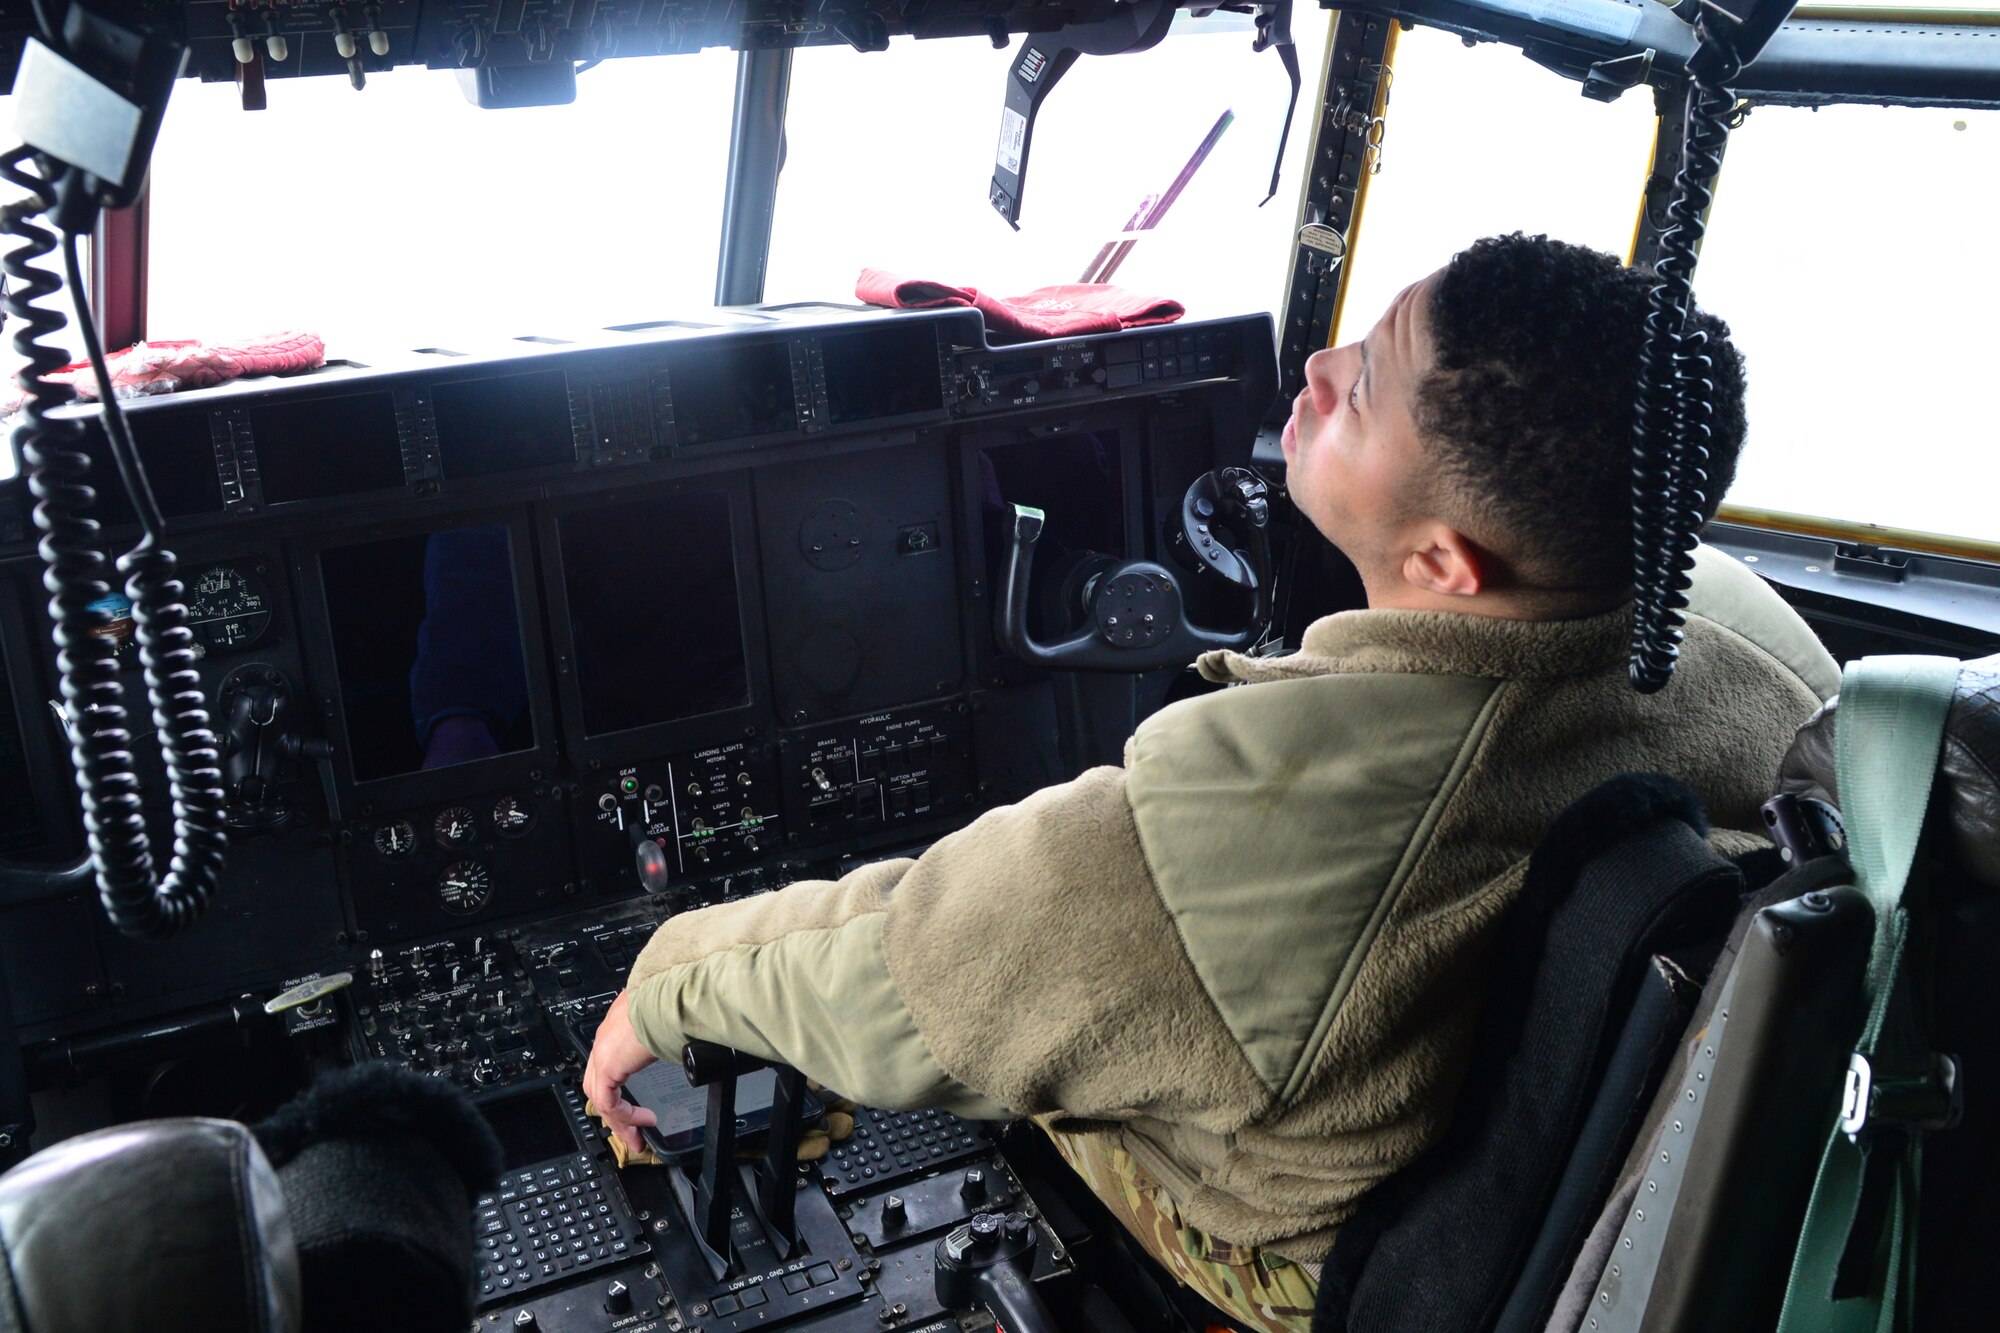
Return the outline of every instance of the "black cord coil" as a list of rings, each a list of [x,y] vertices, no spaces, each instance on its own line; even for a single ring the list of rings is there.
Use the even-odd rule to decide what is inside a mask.
[[[1630,682],[1643,694],[1663,689],[1675,668],[1683,635],[1694,548],[1705,520],[1714,392],[1705,332],[1690,328],[1692,275],[1736,100],[1726,85],[1740,72],[1741,62],[1724,45],[1718,51],[1714,77],[1692,76],[1684,123],[1683,150],[1658,259],[1641,354],[1640,387],[1633,446],[1634,623],[1630,663]],[[1715,51],[1721,41],[1698,24],[1702,44]]]
[[[175,826],[174,858],[162,882],[156,876],[113,639],[104,633],[111,619],[99,605],[110,594],[99,524],[85,513],[96,495],[88,483],[89,459],[76,445],[85,424],[50,414],[74,397],[71,387],[46,378],[66,362],[64,353],[40,341],[66,326],[62,315],[33,304],[63,285],[31,262],[56,249],[56,234],[35,220],[54,205],[57,166],[25,146],[0,157],[0,176],[27,194],[0,210],[0,230],[19,240],[0,261],[9,281],[4,306],[16,322],[12,345],[27,361],[15,380],[27,396],[13,442],[27,469],[42,557],[77,786],[100,896],[114,926],[126,934],[161,938],[187,928],[202,914],[219,878],[226,845],[220,755],[194,668],[197,659],[172,555],[160,545],[162,522],[113,395],[96,335],[87,317],[80,322],[105,402],[104,421],[118,466],[145,528],[143,540],[117,562],[125,577],[152,716],[167,769]],[[83,301],[73,236],[65,253],[72,287]]]

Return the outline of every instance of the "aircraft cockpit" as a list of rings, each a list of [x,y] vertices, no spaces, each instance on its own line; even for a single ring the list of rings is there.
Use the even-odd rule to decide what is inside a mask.
[[[1974,1021],[1997,934],[1991,660],[1882,678],[1852,664],[1886,653],[1975,660],[2000,649],[2000,538],[1990,523],[1977,206],[2000,182],[2000,11],[1828,10],[1771,0],[1459,0],[702,5],[676,0],[39,0],[0,10],[13,133],[0,160],[12,472],[0,481],[0,1167],[0,1327],[614,1333],[1759,1329],[1980,1327],[1978,1190],[1995,1169],[1991,1037]],[[1488,678],[1582,679],[1531,651],[1451,658],[1403,727],[1345,701],[1300,734],[1244,701],[1303,698],[1367,615],[1435,615],[1386,610],[1379,570],[1331,539],[1300,432],[1390,391],[1413,281],[1483,235],[1526,230],[1612,252],[1653,300],[1613,400],[1637,422],[1601,477],[1633,564],[1603,587],[1559,583],[1561,619],[1617,621],[1593,659],[1635,735],[1678,708],[1783,731],[1747,825],[1615,763],[1541,811],[1543,760],[1489,774],[1479,745],[1519,707]],[[1198,1063],[1259,1107],[1169,1114],[1112,1098],[1079,1119],[1162,1146],[1110,1186],[1042,1107],[970,1072],[1036,1026],[1088,1048],[1186,1037],[1042,977],[1005,922],[1083,860],[1011,813],[1111,780],[1131,801],[1078,819],[1160,880],[1145,913],[1065,889],[1075,940],[1135,958],[1165,939],[1222,1043]],[[1424,1150],[1390,1160],[1419,1090],[1377,1124],[1299,1128],[1323,1047],[1398,1059],[1447,1035],[1462,1049]],[[1255,1295],[1209,1289],[1234,1188],[1266,1188],[1273,1142],[1369,1143],[1277,1173],[1341,1220],[1252,1237],[1290,1277]],[[1370,1027],[1340,1016],[1371,958],[1479,918],[1477,978]],[[1320,841],[1273,880],[1316,884],[1352,855],[1390,887],[1346,915],[1306,919],[1232,891],[1236,869],[1304,823]],[[1749,444],[1715,469],[1719,340],[1694,301],[1729,320],[1749,362]],[[1336,737],[1392,768],[1350,816],[1317,818],[1313,748]],[[1426,838],[1483,820],[1466,863],[1506,893],[1426,909]],[[953,949],[924,946],[943,867],[987,860],[993,879]],[[100,1224],[119,1248],[158,1246],[132,1292],[62,1265]],[[1783,673],[1794,718],[1704,683],[1719,652]],[[606,1052],[678,1014],[672,1050],[602,1083]],[[1880,734],[1931,730],[1921,755],[1869,734],[1862,700],[1929,689]],[[1442,597],[1484,558],[1447,542],[1413,577]],[[1424,675],[1400,640],[1351,650],[1379,683]],[[1905,439],[1854,386],[1908,374]],[[1863,809],[1871,767],[1939,795]],[[779,942],[841,981],[820,995],[759,950]],[[627,998],[665,972],[685,991],[642,1019]],[[1261,970],[1325,973],[1286,1011]],[[769,1002],[695,1018],[703,987]],[[820,1068],[773,1055],[804,1032],[831,1054]],[[1824,159],[1799,147],[1805,117],[1834,126]],[[1521,795],[1468,816],[1478,782]],[[1835,324],[1868,373],[1828,361]]]

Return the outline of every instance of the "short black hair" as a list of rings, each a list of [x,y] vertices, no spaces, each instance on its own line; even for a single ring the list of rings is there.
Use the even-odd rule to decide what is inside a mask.
[[[1553,589],[1594,589],[1628,585],[1632,579],[1632,455],[1640,356],[1654,274],[1647,268],[1629,268],[1609,254],[1536,235],[1515,234],[1482,239],[1455,255],[1434,284],[1427,303],[1434,363],[1417,388],[1414,418],[1426,446],[1435,451],[1452,500],[1480,519],[1467,534],[1492,544],[1524,584]],[[1722,321],[1697,309],[1691,327],[1705,331],[1715,393],[1703,517],[1711,517],[1733,477],[1746,430],[1743,361]]]

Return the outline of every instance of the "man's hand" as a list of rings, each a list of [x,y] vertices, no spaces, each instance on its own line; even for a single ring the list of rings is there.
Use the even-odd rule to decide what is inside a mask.
[[[609,1128],[635,1152],[646,1148],[639,1129],[657,1124],[655,1112],[625,1101],[623,1089],[629,1079],[657,1058],[638,1041],[629,1018],[629,989],[620,993],[599,1024],[583,1078],[584,1091]]]

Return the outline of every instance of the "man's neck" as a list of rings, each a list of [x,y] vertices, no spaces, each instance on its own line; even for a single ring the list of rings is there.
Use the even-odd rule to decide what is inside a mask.
[[[1418,586],[1403,578],[1373,579],[1362,576],[1369,609],[1421,611],[1482,616],[1499,619],[1549,621],[1583,619],[1608,612],[1629,599],[1629,592],[1609,590],[1585,590],[1558,592],[1516,589],[1488,589],[1472,595],[1441,594]]]

